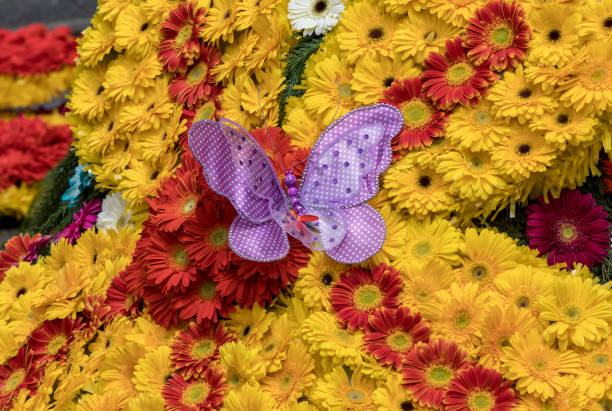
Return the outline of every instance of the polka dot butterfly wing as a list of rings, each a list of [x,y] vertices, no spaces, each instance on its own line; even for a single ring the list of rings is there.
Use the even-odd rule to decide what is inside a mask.
[[[379,192],[379,177],[389,166],[391,159],[391,140],[403,127],[403,115],[395,108],[384,103],[356,109],[340,118],[324,131],[312,150],[303,174],[303,180],[300,189],[300,202],[307,213],[319,217],[317,229],[321,249],[325,250],[331,258],[346,263],[357,263],[365,260],[378,252],[384,242],[386,231],[384,220],[377,211],[364,203]]]
[[[204,175],[208,184],[213,191],[229,199],[238,213],[230,228],[227,241],[234,252],[245,259],[260,261],[272,261],[283,258],[289,251],[289,242],[285,230],[280,222],[288,220],[290,214],[287,206],[286,197],[272,166],[265,152],[247,131],[235,123],[224,119],[220,121],[203,120],[195,123],[189,130],[189,145],[193,154],[202,166]]]

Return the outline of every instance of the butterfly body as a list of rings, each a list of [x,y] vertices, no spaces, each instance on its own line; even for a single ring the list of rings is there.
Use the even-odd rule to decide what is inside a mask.
[[[205,120],[194,123],[189,132],[189,145],[194,155],[202,165],[205,177],[211,189],[230,200],[238,213],[228,236],[230,247],[241,257],[258,261],[273,261],[284,257],[290,248],[286,234],[291,235],[312,249],[327,251],[329,256],[343,263],[357,263],[369,258],[381,248],[386,234],[384,221],[378,212],[364,203],[378,193],[379,175],[387,169],[391,159],[391,139],[401,130],[403,119],[401,112],[385,103],[357,109],[340,118],[326,129],[312,149],[299,186],[296,177],[290,172],[285,173],[284,182],[288,192],[283,190],[266,154],[256,141],[240,126],[227,120],[215,121]]]

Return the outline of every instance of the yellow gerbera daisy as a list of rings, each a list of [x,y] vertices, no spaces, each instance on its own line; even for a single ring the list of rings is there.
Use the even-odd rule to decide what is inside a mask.
[[[515,123],[511,129],[511,133],[509,138],[491,150],[491,158],[495,164],[515,181],[521,181],[526,179],[533,173],[545,171],[552,161],[556,156],[557,152],[554,147],[546,142],[543,133],[532,130],[525,126],[521,126]]]
[[[607,63],[612,57],[612,41],[590,42],[584,49],[584,57],[578,56],[584,63],[577,66],[570,79],[559,88],[562,92],[561,99],[566,105],[570,105],[577,110],[581,110],[585,106],[592,106],[599,112],[608,109],[612,104],[612,67]]]
[[[17,348],[24,343],[32,331],[40,326],[47,318],[47,307],[41,303],[40,295],[43,291],[38,291],[33,293],[29,293],[19,296],[10,308],[5,318],[9,321],[7,325],[15,339],[13,344],[17,344]]]
[[[484,5],[484,0],[429,0],[428,4],[429,8],[429,11],[448,23],[458,27],[463,27],[474,14],[477,9]]]
[[[256,44],[253,50],[247,57],[244,63],[247,70],[250,71],[257,68],[261,68],[270,61],[276,61],[280,54],[280,50],[289,39],[292,33],[289,21],[286,17],[273,15],[262,15],[256,19],[250,29],[256,33],[260,40]]]
[[[134,342],[145,347],[148,350],[154,349],[161,346],[169,345],[171,337],[176,333],[172,328],[168,329],[160,325],[153,321],[149,314],[137,317],[132,324],[134,326],[125,332],[125,340]]]
[[[489,150],[506,140],[510,133],[510,128],[506,125],[500,119],[496,118],[491,103],[485,100],[475,107],[470,106],[468,107],[461,106],[451,113],[446,128],[446,137],[459,147],[476,151]]]
[[[368,55],[361,60],[356,66],[351,84],[352,88],[355,92],[355,100],[364,105],[374,104],[383,97],[383,91],[392,85],[395,80],[409,77],[420,76],[421,70],[413,66],[412,60],[401,59],[397,56],[392,58],[379,55]]]
[[[269,392],[264,391],[257,387],[246,384],[237,389],[229,390],[224,399],[222,411],[248,411],[271,410],[275,409],[275,402]]]
[[[608,337],[610,330],[609,322],[612,321],[612,304],[608,302],[609,298],[609,290],[598,284],[593,284],[593,280],[574,277],[556,277],[553,282],[551,295],[540,297],[537,301],[537,307],[540,312],[540,319],[553,322],[544,331],[543,335],[547,342],[552,343],[556,340],[561,350],[566,350],[569,345],[586,349],[590,349],[599,342]]]
[[[166,381],[171,375],[173,370],[170,360],[170,354],[172,350],[169,346],[160,346],[148,352],[145,356],[140,359],[134,368],[133,378],[132,381],[136,389],[142,392],[150,394],[159,397],[161,396],[161,391]]]
[[[424,318],[430,321],[433,336],[449,339],[457,343],[470,354],[474,355],[476,350],[480,343],[481,333],[481,327],[484,321],[485,315],[489,308],[489,296],[487,292],[483,292],[476,283],[468,283],[460,287],[457,283],[452,283],[449,290],[441,290],[435,293],[432,299],[421,306],[421,312]]]
[[[171,176],[174,169],[177,164],[178,156],[175,152],[170,152],[163,155],[156,164],[150,164],[135,160],[130,163],[130,168],[122,172],[117,188],[120,191],[124,191],[123,198],[128,201],[137,205],[143,203],[145,198],[155,195],[159,187],[167,177]]]
[[[51,273],[60,269],[66,265],[71,259],[72,255],[73,245],[69,243],[67,239],[62,238],[58,241],[50,245],[49,255],[44,258],[44,266],[47,271],[51,274]]]
[[[228,85],[234,78],[234,74],[244,68],[244,64],[247,56],[251,53],[259,39],[257,35],[254,31],[249,30],[238,33],[233,42],[227,45],[222,56],[222,60],[220,64],[214,67],[211,71],[215,76],[217,82],[221,82],[225,85]]]
[[[412,402],[412,399],[408,392],[402,385],[402,376],[396,372],[392,372],[387,379],[384,385],[378,388],[373,392],[372,397],[374,402],[378,407],[378,411],[414,410],[419,410],[418,405]]]
[[[252,72],[250,76],[244,76],[244,87],[241,94],[241,107],[253,114],[259,120],[257,125],[265,123],[263,121],[276,123],[278,106],[277,102],[278,96],[282,89],[284,79],[280,67],[276,66],[269,66],[262,69]]]
[[[346,409],[348,410],[357,409],[365,411],[373,411],[377,409],[373,401],[372,395],[376,387],[375,381],[370,379],[362,374],[359,368],[355,369],[349,377],[343,368],[337,367],[330,373],[326,374],[323,378],[319,379],[310,394],[308,398],[322,409],[335,410]]]
[[[168,93],[168,86],[169,78],[165,76],[155,78],[154,85],[145,89],[145,93],[143,101],[127,103],[121,107],[121,111],[119,117],[122,131],[133,131],[138,130],[143,131],[152,128],[159,128],[161,124],[161,120],[170,117],[174,111],[180,109],[171,102]]]
[[[237,5],[236,16],[236,30],[244,30],[250,27],[259,16],[270,15],[274,9],[280,2],[280,0],[248,0],[241,2]]]
[[[25,262],[21,262],[16,266],[7,269],[5,277],[0,283],[0,312],[4,316],[19,297],[42,290],[52,278],[46,276],[43,264],[32,264]]]
[[[582,59],[572,59],[563,65],[553,64],[547,64],[529,65],[524,69],[525,77],[531,84],[540,86],[545,93],[553,93],[557,85],[564,84],[569,79],[571,74],[576,68],[578,66],[582,64]]]
[[[318,120],[316,116],[312,116],[306,109],[302,98],[292,96],[287,99],[287,103],[285,107],[285,114],[283,126],[283,130],[291,136],[291,143],[299,147],[310,148],[314,145],[322,132],[323,128]]]
[[[149,21],[147,16],[139,3],[133,3],[128,6],[118,15],[115,27],[116,46],[126,50],[130,54],[139,57],[144,57],[150,54],[155,54],[161,38],[161,33],[158,26]]]
[[[103,20],[98,12],[91,20],[91,26],[87,27],[82,33],[82,37],[75,39],[78,45],[79,63],[87,67],[91,67],[100,63],[104,57],[110,52],[115,42],[115,32],[111,23]]]
[[[267,375],[262,381],[262,390],[270,393],[274,401],[276,407],[281,407],[286,406],[295,401],[301,396],[303,391],[313,384],[315,380],[314,369],[314,361],[303,344],[297,340],[293,340],[289,345],[287,352],[287,358],[283,361],[282,368],[278,371],[272,374]]]
[[[226,381],[232,391],[239,388],[243,385],[256,385],[266,375],[266,369],[258,348],[248,348],[242,340],[224,343],[219,349],[220,356],[219,361],[226,376]]]
[[[224,116],[231,119],[239,124],[246,129],[250,129],[255,128],[254,125],[262,121],[260,114],[255,115],[244,108],[242,100],[242,96],[245,91],[245,86],[248,80],[246,73],[238,74],[233,82],[228,84],[228,86],[223,90],[222,109]]]
[[[114,23],[118,15],[127,7],[132,4],[132,0],[100,0],[98,6],[96,15],[97,14],[105,20]]]
[[[75,76],[73,86],[73,92],[71,97],[69,107],[74,114],[84,117],[90,120],[95,119],[99,119],[109,107],[110,103],[106,98],[104,93],[105,89],[102,84],[104,80],[105,70],[105,66],[96,66],[95,68],[78,70]]]
[[[282,362],[287,358],[287,351],[293,332],[292,324],[287,313],[282,313],[273,321],[269,330],[264,336],[262,340],[258,341],[261,351],[261,357],[264,361],[266,369],[268,375],[277,371],[282,368]]]
[[[111,390],[107,389],[103,389],[96,385],[93,393],[84,395],[79,399],[78,404],[75,408],[76,411],[88,411],[111,410],[117,410],[122,409],[126,406],[131,394],[128,389],[120,386],[116,387]]]
[[[545,94],[540,87],[529,83],[525,77],[522,67],[519,65],[514,73],[510,72],[505,72],[502,80],[492,87],[487,98],[493,102],[493,109],[496,113],[496,117],[507,118],[515,118],[522,124],[529,120],[542,115],[547,112],[553,111],[558,105],[552,97]]]
[[[235,311],[229,314],[229,319],[225,322],[225,326],[236,334],[237,337],[243,341],[249,346],[255,345],[260,340],[270,327],[271,323],[275,320],[276,316],[273,312],[268,312],[256,302],[251,309],[236,307]]]
[[[403,284],[403,288],[398,297],[401,305],[408,306],[412,311],[420,312],[422,305],[432,301],[435,293],[441,290],[449,289],[451,285],[457,281],[457,277],[456,272],[452,270],[451,266],[447,263],[436,260],[433,260],[423,266],[417,265],[408,265],[402,272]]]
[[[492,306],[485,318],[481,327],[482,342],[477,351],[479,363],[486,367],[495,369],[500,371],[500,360],[503,348],[508,346],[510,338],[516,333],[522,335],[526,335],[528,331],[533,329],[542,330],[541,326],[532,316],[528,311],[519,309],[516,305],[509,305],[503,308],[499,306]]]
[[[521,395],[515,410],[522,411],[548,411],[552,410],[565,411],[599,410],[598,406],[592,407],[587,404],[588,400],[582,387],[574,383],[573,379],[568,378],[564,381],[566,385],[561,392],[556,393],[554,397],[546,400],[541,399],[533,395]],[[607,411],[602,406],[601,411]]]
[[[449,152],[454,149],[458,148],[458,145],[451,141],[451,140],[444,137],[439,138],[434,138],[432,144],[425,149],[409,152],[403,156],[405,157],[409,157],[413,159],[416,164],[420,164],[435,169],[438,163],[439,157],[444,154]]]
[[[488,152],[473,152],[469,150],[454,151],[454,150],[441,155],[437,167],[437,171],[443,175],[443,179],[450,184],[450,192],[457,194],[463,199],[480,200],[485,200],[491,195],[507,187],[506,181],[502,178],[503,172],[492,160]]]
[[[462,267],[457,270],[462,283],[474,282],[479,284],[481,290],[490,290],[493,286],[493,282],[498,275],[516,266],[516,258],[518,258],[519,251],[514,242],[511,238],[504,234],[500,234],[487,229],[482,229],[479,231],[473,228],[468,228],[464,234],[464,242],[460,248],[462,254],[461,261]]]
[[[578,26],[578,32],[580,36],[590,40],[608,40],[612,38],[612,0],[588,0],[576,11],[582,16],[582,20]]]
[[[337,36],[339,47],[344,57],[352,64],[359,60],[363,57],[369,55],[373,55],[392,56],[392,40],[397,27],[398,21],[396,17],[386,14],[383,8],[376,3],[367,0],[360,2],[355,2],[348,4],[343,14],[338,27]]]
[[[323,125],[331,124],[332,119],[339,117],[358,107],[351,85],[352,75],[352,69],[348,66],[342,63],[337,55],[333,54],[321,60],[315,65],[311,67],[307,66],[305,70],[305,77],[304,84],[306,91],[303,97],[304,104],[307,110],[312,114],[321,118]]]
[[[530,42],[529,61],[539,64],[553,64],[562,65],[574,57],[578,48],[579,40],[577,28],[581,20],[580,14],[576,13],[572,7],[568,5],[554,4],[546,4],[541,9],[532,12],[528,14],[528,22],[534,37]]]
[[[129,400],[126,411],[139,411],[143,410],[152,411],[164,411],[165,403],[164,399],[161,395],[157,396],[143,393],[139,393],[139,394]]]
[[[155,53],[142,58],[129,55],[119,55],[118,58],[109,63],[102,86],[95,89],[95,92],[117,102],[124,102],[128,100],[135,102],[141,101],[150,90],[145,89],[155,85],[154,79],[162,72],[162,66]],[[72,104],[76,106],[77,102]],[[88,95],[92,95],[91,91]]]
[[[441,214],[450,212],[456,209],[455,198],[449,194],[449,184],[443,181],[442,176],[429,166],[417,164],[412,156],[405,156],[399,161],[393,164],[383,177],[383,184],[389,195],[391,202],[410,214],[422,219],[431,213]]]
[[[593,111],[587,108],[578,111],[572,108],[565,107],[561,107],[551,113],[548,113],[543,116],[535,118],[530,122],[529,127],[534,130],[544,132],[544,136],[547,142],[562,150],[566,148],[566,143],[576,146],[586,142],[591,141],[594,137],[598,121],[593,114]]]
[[[349,331],[342,328],[338,325],[334,315],[326,312],[315,312],[308,317],[303,323],[301,327],[302,337],[309,347],[310,354],[317,354],[323,358],[328,357],[334,364],[339,365],[356,366],[361,363],[361,340],[363,334],[359,331]]]
[[[577,382],[581,387],[585,387],[586,393],[591,399],[598,400],[607,396],[609,397],[612,392],[612,340],[608,339],[601,344],[595,347],[591,351],[579,353],[582,366],[578,377]]]
[[[492,294],[492,299],[497,301],[505,306],[510,305],[515,305],[519,308],[527,310],[537,319],[539,315],[539,311],[536,306],[536,301],[538,297],[552,295],[551,286],[553,281],[553,277],[548,270],[539,269],[528,266],[518,265],[514,268],[506,271],[497,277],[494,281],[494,287],[495,293]]]
[[[501,367],[505,378],[516,381],[516,388],[522,394],[533,394],[545,400],[554,397],[566,387],[564,374],[576,375],[581,367],[578,355],[571,351],[562,352],[549,347],[537,330],[531,330],[524,336],[517,333],[510,338],[510,346],[504,347],[501,359]]]
[[[185,119],[181,120],[181,111],[175,111],[170,117],[161,121],[160,127],[156,129],[152,128],[148,130],[138,132],[133,135],[132,148],[141,155],[142,160],[152,163],[156,163],[166,154],[174,150],[176,144],[179,140],[180,136],[187,130]]]
[[[387,11],[393,14],[404,15],[410,12],[415,11],[419,11],[426,7],[426,0],[383,0],[383,2]]]
[[[414,58],[418,64],[423,64],[424,60],[430,52],[444,52],[445,46],[445,42],[454,38],[460,33],[458,28],[445,22],[434,15],[424,11],[420,13],[409,12],[407,18],[403,18],[394,36],[392,44],[394,52],[401,54],[404,59]]]
[[[462,241],[462,237],[461,232],[450,224],[447,220],[438,218],[427,218],[423,221],[419,221],[413,218],[407,221],[406,235],[403,254],[397,260],[397,265],[400,270],[405,271],[412,265],[417,265],[422,266],[433,260],[441,261],[453,265],[458,264],[459,260],[458,254],[458,250]]]
[[[206,25],[205,25],[202,33],[202,37],[205,42],[217,42],[220,40],[224,40],[230,43],[233,41],[236,29],[237,9],[237,2],[230,0],[218,0],[214,2],[213,7],[208,10],[206,17]]]
[[[340,274],[348,269],[348,265],[342,264],[335,261],[328,257],[324,252],[318,251],[312,251],[307,265],[299,270],[298,274],[298,278],[294,285],[294,289],[296,293],[304,302],[308,307],[318,309],[331,310],[331,304],[329,298],[329,294],[332,283],[340,280]]]
[[[105,392],[123,389],[127,390],[130,396],[135,395],[136,393],[134,384],[132,380],[135,368],[139,361],[145,354],[142,346],[135,343],[128,343],[108,348],[103,361],[100,367],[100,381],[104,386]]]

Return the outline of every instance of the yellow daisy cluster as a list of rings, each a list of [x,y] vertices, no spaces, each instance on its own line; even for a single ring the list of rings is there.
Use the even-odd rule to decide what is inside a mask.
[[[74,67],[66,66],[60,70],[28,76],[19,76],[4,74],[0,74],[0,89],[4,92],[0,96],[0,109],[19,107],[25,107],[42,104],[50,101],[55,98],[61,97],[69,87],[75,71]]]
[[[10,186],[0,191],[0,216],[11,217],[20,220],[25,216],[38,190],[37,185],[28,185],[24,183],[20,183],[22,184]]]
[[[185,121],[181,119],[182,107],[173,103],[168,96],[168,87],[172,75],[162,72],[162,66],[157,56],[161,35],[159,25],[176,3],[171,1],[127,1],[108,0],[100,2],[98,9],[92,20],[92,25],[83,31],[83,35],[78,41],[79,60],[73,82],[69,105],[71,110],[68,117],[76,140],[74,144],[81,164],[89,163],[88,169],[95,175],[97,188],[124,191],[124,197],[135,205],[142,203],[146,197],[154,194],[159,184],[172,173],[178,162],[177,143],[179,137],[185,130]]]
[[[525,61],[514,69],[504,71],[475,106],[459,106],[450,112],[442,136],[435,139],[429,147],[414,148],[391,166],[384,178],[384,193],[390,202],[409,214],[422,218],[434,214],[447,216],[453,213],[466,222],[473,218],[484,218],[510,205],[525,204],[529,198],[550,194],[557,197],[563,188],[573,189],[583,184],[587,176],[601,174],[597,168],[600,149],[611,149],[609,114],[612,92],[612,77],[607,62],[612,51],[612,44],[609,40],[612,17],[612,1],[558,2],[520,1],[532,36]],[[399,79],[418,76],[425,70],[424,61],[431,52],[445,53],[445,42],[464,34],[464,27],[486,1],[384,1],[360,0],[346,3],[346,8],[338,24],[326,35],[320,48],[307,62],[302,83],[305,95],[288,99],[287,114],[283,126],[300,146],[311,147],[323,129],[334,119],[359,106],[375,103],[383,97],[383,91]],[[403,110],[406,124],[418,124],[431,114],[426,111]]]

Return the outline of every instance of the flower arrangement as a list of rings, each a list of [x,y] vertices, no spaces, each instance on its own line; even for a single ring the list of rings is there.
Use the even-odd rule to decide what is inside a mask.
[[[77,148],[56,168],[64,210],[35,234],[14,236],[0,254],[0,347],[0,409],[227,410],[474,410],[603,409],[612,402],[611,304],[606,262],[610,248],[608,186],[593,188],[589,175],[599,175],[600,152],[610,148],[607,108],[607,40],[612,23],[612,2],[555,3],[498,1],[294,0],[233,1],[101,0],[91,25],[79,40],[79,56],[68,113]],[[242,259],[227,242],[236,211],[230,201],[212,191],[187,144],[187,131],[197,120],[226,117],[248,129],[269,157],[280,179],[290,164],[299,179],[310,150],[323,129],[353,108],[379,102],[390,104],[402,111],[404,126],[392,143],[394,163],[382,177],[381,192],[369,202],[385,219],[387,234],[380,252],[360,264],[344,265],[291,239],[289,255],[277,261],[263,263]],[[494,217],[525,221],[518,240],[499,230]]]
[[[62,96],[68,88],[74,72],[76,52],[76,45],[75,40],[69,28],[64,25],[51,30],[40,24],[33,24],[14,31],[0,29],[0,87],[3,91],[0,101],[0,110],[10,108],[24,108],[29,106],[42,104]]]

